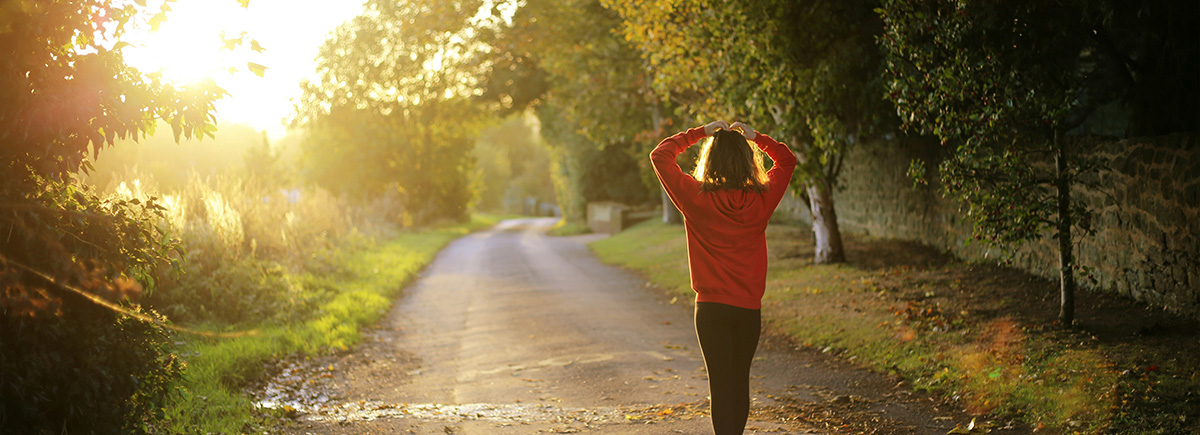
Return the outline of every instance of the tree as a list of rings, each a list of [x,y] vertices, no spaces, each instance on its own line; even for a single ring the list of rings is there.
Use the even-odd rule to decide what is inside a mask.
[[[649,90],[649,79],[638,51],[614,34],[622,20],[595,0],[542,1],[526,1],[513,15],[510,23],[492,39],[492,67],[484,83],[484,98],[502,101],[508,110],[535,108],[542,126],[543,136],[555,152],[560,204],[567,219],[581,221],[587,201],[613,200],[636,204],[651,201],[660,189],[645,156],[663,134],[662,128],[672,121],[662,113],[671,111]],[[668,199],[664,204],[664,214],[674,210]]]
[[[177,138],[210,135],[214,130],[213,102],[224,93],[210,81],[186,86],[170,84],[155,74],[144,74],[124,64],[122,39],[131,23],[160,22],[166,12],[110,0],[11,0],[0,3],[0,181],[0,230],[6,235],[0,249],[0,327],[5,333],[0,336],[0,426],[14,432],[145,432],[159,405],[171,392],[170,383],[181,375],[182,363],[164,350],[169,336],[160,326],[166,320],[134,303],[140,294],[153,288],[154,272],[165,262],[174,243],[154,226],[160,209],[155,202],[107,200],[80,184],[73,175],[90,167],[89,158],[119,138],[144,136],[160,121],[168,122]]]
[[[807,200],[813,219],[813,231],[816,239],[815,263],[844,262],[844,255],[833,195],[846,146],[873,139],[886,130],[892,119],[878,96],[883,84],[879,78],[880,60],[873,38],[880,27],[879,19],[871,14],[871,2],[788,2],[761,0],[751,2],[679,0],[628,2],[604,0],[604,4],[624,17],[623,33],[646,57],[654,89],[694,119],[738,117],[790,144],[800,160],[793,186]]]
[[[1120,2],[1054,1],[985,2],[888,0],[877,11],[886,23],[880,43],[886,53],[889,100],[893,102],[907,130],[936,136],[954,149],[940,164],[938,172],[944,194],[961,201],[973,223],[973,236],[991,245],[1007,248],[1048,236],[1058,241],[1060,289],[1059,321],[1068,326],[1073,322],[1076,263],[1073,248],[1080,232],[1089,233],[1091,211],[1071,193],[1085,175],[1097,165],[1086,157],[1085,141],[1070,135],[1098,108],[1116,103],[1130,107],[1132,121],[1153,106],[1137,103],[1139,94],[1154,86],[1182,87],[1172,124],[1193,130],[1197,127],[1177,120],[1197,120],[1195,47],[1165,56],[1161,48],[1195,43],[1195,31],[1179,32],[1181,26],[1194,26],[1196,5],[1183,2],[1130,6]],[[917,161],[911,171],[919,180],[925,174],[924,163]],[[1191,83],[1163,81],[1164,76],[1190,77]],[[1191,24],[1166,19],[1172,15],[1193,17]]]
[[[364,13],[337,29],[319,51],[318,80],[303,84],[303,95],[292,124],[306,128],[309,133],[302,145],[311,177],[332,190],[365,198],[393,193],[401,196],[406,207],[405,223],[425,224],[441,219],[464,219],[470,198],[471,145],[485,113],[476,102],[481,66],[479,36],[501,20],[500,11],[483,9],[485,2],[478,0],[447,1],[415,0],[398,2],[375,0],[364,5]]]
[[[530,209],[526,201],[533,198],[539,204],[555,203],[555,194],[550,170],[551,164],[549,151],[538,137],[537,120],[531,115],[512,117],[499,125],[485,130],[476,141],[473,151],[476,159],[476,171],[473,179],[479,198],[474,209],[495,212],[537,214],[537,210]]]

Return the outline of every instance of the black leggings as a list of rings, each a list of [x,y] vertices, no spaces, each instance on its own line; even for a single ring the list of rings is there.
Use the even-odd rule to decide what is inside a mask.
[[[759,310],[742,308],[718,303],[697,302],[695,312],[695,326],[709,379],[712,421],[716,435],[739,435],[743,433],[749,411],[749,373],[760,335],[761,316]]]

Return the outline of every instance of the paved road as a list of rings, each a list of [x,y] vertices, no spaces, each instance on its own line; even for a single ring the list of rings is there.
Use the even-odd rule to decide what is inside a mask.
[[[544,234],[554,219],[507,220],[491,230],[467,236],[451,243],[407,290],[378,328],[368,331],[361,346],[352,352],[307,363],[306,374],[291,376],[310,393],[290,433],[499,434],[563,433],[628,434],[712,433],[706,413],[707,382],[691,322],[690,304],[683,302],[673,304],[635,275],[599,262],[584,244],[598,236],[549,237]],[[887,432],[945,433],[950,420],[929,418],[931,411],[911,415],[911,405],[855,396],[855,391],[885,391],[895,382],[803,352],[796,352],[770,340],[761,347],[754,371],[754,406],[760,410],[779,405],[783,399],[822,403],[868,403],[881,423],[897,425],[904,430]],[[787,414],[757,412],[746,433],[825,433],[812,423],[780,422]],[[893,422],[889,413],[917,422]]]

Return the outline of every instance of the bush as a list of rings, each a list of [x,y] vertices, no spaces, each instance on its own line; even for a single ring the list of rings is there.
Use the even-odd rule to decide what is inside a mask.
[[[9,433],[144,433],[148,422],[159,412],[171,393],[171,386],[182,374],[183,362],[165,349],[169,336],[163,328],[120,315],[77,296],[62,297],[62,315],[15,316],[7,310],[0,318],[5,332],[0,340],[0,369],[5,375],[0,387],[0,425]]]
[[[152,285],[151,271],[162,266],[174,245],[155,231],[154,222],[162,217],[155,201],[103,200],[92,191],[71,181],[58,181],[27,173],[0,187],[0,203],[5,206],[6,242],[0,246],[0,374],[0,426],[8,433],[142,433],[171,393],[170,385],[181,376],[183,363],[165,349],[170,336],[154,323],[162,318],[127,302],[139,298],[145,285]],[[140,320],[117,313],[121,310],[144,319]]]
[[[129,171],[112,189],[116,197],[144,201],[160,195],[166,209],[160,226],[165,232],[181,241],[177,270],[162,270],[158,275],[158,288],[149,295],[148,303],[175,321],[190,324],[204,323],[225,326],[283,322],[304,316],[329,290],[325,281],[314,276],[339,275],[337,256],[342,248],[363,242],[362,232],[378,233],[388,226],[386,215],[389,204],[383,203],[365,207],[356,207],[319,189],[284,188],[251,176],[239,177],[232,173],[205,178],[193,174],[186,185],[173,192],[156,192],[155,182],[144,174]]]

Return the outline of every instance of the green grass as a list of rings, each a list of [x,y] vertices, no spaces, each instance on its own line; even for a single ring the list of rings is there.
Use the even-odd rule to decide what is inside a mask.
[[[177,351],[187,362],[186,378],[179,387],[180,393],[165,411],[163,430],[169,433],[242,433],[253,429],[258,418],[253,405],[241,390],[264,374],[264,363],[295,353],[314,355],[333,350],[347,349],[358,342],[360,328],[377,322],[386,312],[397,295],[448,242],[469,232],[492,226],[501,216],[473,216],[469,223],[406,233],[342,256],[340,262],[345,273],[332,278],[336,291],[324,301],[311,317],[286,324],[262,325],[255,334],[232,338],[188,338]],[[219,325],[208,325],[209,330],[220,330]]]
[[[578,222],[571,222],[565,219],[560,219],[557,223],[548,230],[547,234],[551,236],[567,236],[585,234],[592,232],[591,228],[586,225],[586,223]]]
[[[1004,280],[976,274],[970,265],[953,262],[941,269],[904,266],[864,269],[849,264],[812,265],[811,256],[793,255],[812,240],[796,236],[805,230],[781,225],[768,227],[768,246],[771,256],[763,314],[767,327],[789,335],[799,345],[833,352],[878,372],[898,374],[908,380],[913,388],[953,398],[970,412],[1002,419],[1015,419],[1059,433],[1181,434],[1194,432],[1200,419],[1195,391],[1200,391],[1200,357],[1184,352],[1174,352],[1142,343],[1105,343],[1082,331],[1022,324],[1005,312],[1024,302],[1004,296]],[[605,262],[637,270],[654,283],[679,297],[692,297],[687,271],[685,235],[682,226],[647,222],[590,245]]]
[[[688,272],[686,256],[686,242],[682,226],[669,226],[657,220],[643,222],[615,235],[591,243],[590,247],[603,261],[635,269],[646,275],[649,280],[677,295],[691,297],[690,278]]]

